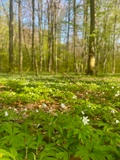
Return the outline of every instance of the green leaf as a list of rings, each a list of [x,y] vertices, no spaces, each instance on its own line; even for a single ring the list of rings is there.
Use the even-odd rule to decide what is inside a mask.
[[[68,160],[69,159],[68,152],[64,151],[65,152],[60,152],[56,154],[56,158],[59,159],[64,160]]]
[[[17,157],[17,152],[15,148],[10,148],[10,152],[13,156],[14,154],[14,157]]]
[[[15,158],[12,154],[7,151],[3,149],[0,149],[0,153],[4,156],[12,158],[14,160],[15,160]],[[4,158],[4,157],[3,156],[3,158]]]
[[[77,153],[76,151],[75,157],[79,157],[84,160],[90,160],[89,153],[89,151],[87,147],[83,145],[79,146],[77,149]]]

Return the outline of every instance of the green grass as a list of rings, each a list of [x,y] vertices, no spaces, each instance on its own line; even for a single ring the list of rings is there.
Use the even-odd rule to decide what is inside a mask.
[[[0,77],[0,145],[0,159],[6,160],[10,159],[19,160],[68,160],[72,157],[77,157],[81,160],[116,160],[120,159],[120,113],[119,115],[120,107],[120,80],[119,76],[106,76],[93,77],[70,74],[72,75],[50,75],[44,74],[37,77],[32,75],[25,75],[25,76],[1,74]]]

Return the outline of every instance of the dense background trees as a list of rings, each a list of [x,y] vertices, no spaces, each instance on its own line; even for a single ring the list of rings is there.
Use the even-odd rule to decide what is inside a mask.
[[[89,0],[0,0],[0,69],[1,72],[10,71],[18,71],[22,74],[22,71],[28,72],[29,71],[35,71],[37,75],[39,72],[43,71],[56,72],[62,72],[64,71],[85,73],[92,74],[96,72],[103,73],[109,72],[110,73],[116,73],[120,72],[120,15],[119,17],[120,7],[119,0],[108,0],[110,1],[96,0],[98,1],[93,0],[87,1]]]

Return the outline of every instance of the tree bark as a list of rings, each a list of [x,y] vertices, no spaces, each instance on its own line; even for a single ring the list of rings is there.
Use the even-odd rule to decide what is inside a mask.
[[[21,1],[22,0],[19,0],[18,5],[18,20],[19,28],[18,26],[19,34],[19,69],[20,75],[22,72],[22,58],[23,60],[22,51],[22,22],[21,24],[22,14]]]
[[[54,17],[54,42],[55,40],[54,44],[55,56],[55,73],[57,73],[58,69],[58,63],[57,50],[57,5],[55,1],[54,3],[54,14],[55,12]]]
[[[12,72],[14,69],[14,62],[13,47],[13,0],[10,0],[9,9],[9,72]]]
[[[114,75],[115,71],[115,47],[116,35],[116,31],[117,17],[116,11],[117,5],[117,0],[115,2],[115,13],[114,22],[113,33],[114,31],[113,38],[113,48],[112,61],[112,72]]]
[[[35,0],[32,0],[32,51],[31,49],[32,55],[32,71],[34,71],[35,63],[35,56],[34,43],[34,36],[35,32],[34,34],[35,28],[34,30],[35,24],[35,15],[34,17],[35,11]]]
[[[83,26],[83,47],[82,60],[81,59],[82,63],[81,61],[83,67],[81,68],[81,72],[84,73],[85,73],[86,68],[87,66],[86,55],[88,55],[88,35],[87,37],[88,31],[88,0],[84,0],[84,3],[83,7],[84,11]]]
[[[44,38],[43,34],[42,21],[43,17],[42,19],[43,15],[42,11],[43,12],[42,8],[43,0],[39,0],[41,1],[38,1],[38,18],[39,32],[38,30],[39,38],[39,43],[40,57],[40,64],[39,62],[40,67],[40,71],[44,70],[43,69],[43,44]]]
[[[76,55],[76,40],[77,36],[76,27],[76,0],[74,0],[73,5],[74,18],[73,21],[73,41],[74,41],[73,45],[74,59],[74,72],[77,72],[77,68]]]
[[[36,70],[34,71],[36,71],[36,75],[38,76],[38,67],[36,54],[35,47],[35,0],[32,0],[32,71]]]
[[[88,67],[87,74],[91,75],[95,74],[95,0],[90,0],[90,29],[89,44],[89,48],[88,63]]]
[[[71,16],[70,18],[71,15],[70,10],[70,6],[71,0],[68,0],[68,9],[67,22],[67,53],[66,57],[67,55],[66,60],[66,70],[69,71],[69,63],[70,57],[69,53],[70,49],[70,24]]]
[[[47,1],[48,8],[47,9],[48,23],[48,71],[51,72],[52,70],[52,37],[51,32],[52,28],[51,30],[52,27],[51,24],[52,26],[51,21],[51,9],[52,5],[51,4],[51,0],[49,1]]]

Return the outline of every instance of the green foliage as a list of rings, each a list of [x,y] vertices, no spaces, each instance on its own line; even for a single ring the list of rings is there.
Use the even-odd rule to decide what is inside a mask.
[[[120,89],[119,78],[104,79],[100,78],[89,79],[85,77],[81,78],[77,76],[72,76],[72,82],[70,75],[68,79],[62,76],[49,76],[45,75],[37,78],[29,76],[24,78],[18,77],[17,78],[13,77],[1,78],[0,85],[0,100],[1,98],[0,107],[1,105],[0,112],[0,159],[3,160],[49,160],[69,160],[71,156],[78,157],[82,160],[115,160],[120,159],[120,117],[119,113],[120,97]]]

